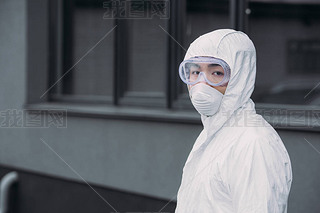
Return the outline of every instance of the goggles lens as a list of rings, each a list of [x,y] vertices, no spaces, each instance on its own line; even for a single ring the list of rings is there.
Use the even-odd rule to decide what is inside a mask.
[[[180,64],[179,69],[179,74],[182,81],[190,86],[199,82],[206,82],[211,85],[216,86],[222,85],[228,83],[230,76],[230,69],[227,63],[220,59],[215,58],[211,57],[195,57],[184,61]]]

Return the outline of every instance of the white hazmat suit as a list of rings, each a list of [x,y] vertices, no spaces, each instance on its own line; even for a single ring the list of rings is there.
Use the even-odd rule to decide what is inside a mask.
[[[284,145],[276,131],[260,115],[256,114],[254,103],[250,97],[254,89],[256,70],[256,58],[255,47],[247,35],[241,32],[228,29],[214,31],[201,36],[191,44],[185,56],[185,60],[197,56],[208,56],[223,59],[231,68],[231,77],[217,113],[210,117],[200,115],[204,128],[197,139],[190,153],[183,169],[182,181],[178,192],[176,213],[184,213],[195,212],[204,213],[208,212],[215,213],[286,213],[288,196],[291,188],[292,174],[290,158]]]

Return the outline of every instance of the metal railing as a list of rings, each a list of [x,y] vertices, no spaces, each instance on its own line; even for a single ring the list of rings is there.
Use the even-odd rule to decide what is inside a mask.
[[[9,202],[9,194],[10,188],[18,179],[18,173],[16,172],[9,172],[11,173],[7,173],[1,180],[0,185],[0,213],[6,213],[8,212]]]

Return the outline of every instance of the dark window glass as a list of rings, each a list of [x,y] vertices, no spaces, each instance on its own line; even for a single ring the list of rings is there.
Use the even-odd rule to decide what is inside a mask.
[[[166,32],[168,31],[167,23],[168,19],[161,19],[157,16],[149,17],[150,8],[144,8],[145,18],[137,19],[128,19],[128,45],[127,50],[129,55],[128,56],[127,76],[125,96],[146,97],[165,98],[165,93],[167,66],[167,40],[168,36]]]
[[[63,1],[62,36],[63,44],[63,49],[61,54],[62,60],[62,69],[59,76],[65,75],[61,80],[60,89],[60,95],[71,95],[74,97],[91,97],[91,99],[97,98],[110,97],[113,93],[114,54],[114,38],[115,30],[111,30],[114,26],[114,19],[104,19],[104,14],[106,10],[103,5],[103,1],[76,0],[71,1]]]
[[[76,8],[74,12],[74,20],[73,63],[75,62],[88,52],[88,54],[77,64],[72,72],[73,80],[73,94],[94,95],[112,95],[113,79],[113,32],[112,32],[104,38],[104,36],[113,28],[113,21],[103,19],[102,17],[104,9],[99,8],[90,9],[92,8]],[[90,51],[93,46],[95,48]]]
[[[186,27],[185,31],[186,35],[185,43],[188,45],[194,40],[201,35],[214,30],[224,28],[230,28],[229,9],[229,0],[214,0],[216,1],[208,0],[204,0],[200,1],[194,0],[187,0],[187,4],[186,7],[187,11],[186,16]]]
[[[289,3],[281,3],[281,1],[262,1],[256,0],[250,1],[249,6],[251,13],[248,20],[248,33],[255,45],[257,50],[257,71],[256,88],[252,98],[257,102],[266,103],[304,105],[320,105],[320,59],[320,1],[307,1],[308,4],[301,0],[287,1]]]

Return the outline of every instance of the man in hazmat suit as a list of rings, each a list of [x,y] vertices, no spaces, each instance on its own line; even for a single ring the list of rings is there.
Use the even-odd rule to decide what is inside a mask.
[[[288,197],[291,188],[292,174],[290,158],[284,145],[276,131],[260,115],[256,114],[254,103],[250,97],[254,89],[256,70],[256,56],[254,44],[245,33],[229,29],[215,31],[202,35],[191,44],[179,69],[180,77],[188,86],[191,101],[197,111],[201,114],[201,118],[204,128],[197,139],[184,166],[181,185],[178,191],[176,213],[186,213],[190,212],[205,213],[286,213]]]

